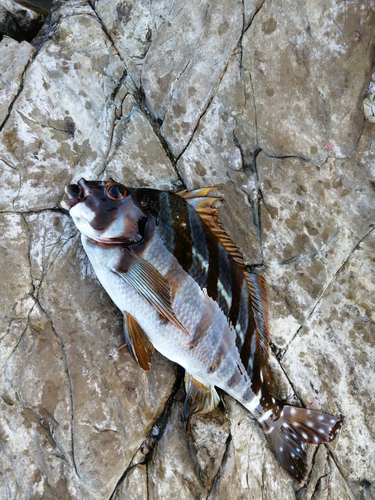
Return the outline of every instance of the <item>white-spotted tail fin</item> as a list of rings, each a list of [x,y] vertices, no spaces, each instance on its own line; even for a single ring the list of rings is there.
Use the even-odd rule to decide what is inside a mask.
[[[277,417],[270,417],[262,423],[265,432],[273,448],[274,452],[284,469],[298,482],[302,482],[306,477],[308,471],[307,464],[307,457],[304,447],[304,443],[320,444],[332,441],[343,424],[343,419],[318,411],[285,405]]]

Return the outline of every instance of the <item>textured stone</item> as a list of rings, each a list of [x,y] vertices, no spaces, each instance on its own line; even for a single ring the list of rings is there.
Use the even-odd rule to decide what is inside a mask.
[[[44,23],[47,13],[45,10],[31,4],[26,1],[0,0],[0,41],[4,34],[20,41],[26,40],[30,42],[36,35]]]
[[[0,225],[2,237],[0,249],[1,253],[0,261],[1,269],[1,275],[7,288],[7,293],[2,294],[2,305],[1,324],[0,365],[2,368],[17,346],[25,330],[30,312],[34,305],[34,301],[30,295],[32,291],[32,284],[28,256],[28,236],[27,227],[23,216],[15,213],[1,214]]]
[[[332,412],[343,411],[346,416],[346,422],[339,440],[329,445],[333,452],[334,459],[349,482],[359,483],[361,479],[367,479],[372,482],[375,461],[374,448],[371,437],[374,433],[374,420],[368,417],[374,411],[373,404],[375,399],[373,379],[373,362],[375,358],[374,333],[375,318],[372,298],[375,291],[374,262],[374,251],[375,237],[373,229],[353,249],[316,305],[314,312],[307,320],[302,328],[289,344],[282,361],[291,379],[298,380],[299,392],[302,400],[307,403],[315,401],[322,407]],[[352,454],[354,448],[358,453]],[[328,372],[329,378],[324,380]]]
[[[151,187],[162,189],[171,189],[179,180],[169,158],[153,130],[152,126],[136,104],[132,96],[128,94],[124,99],[121,109],[122,115],[114,129],[112,147],[109,153],[106,174],[115,178],[122,178],[127,185]]]
[[[213,488],[208,496],[209,500],[230,498],[237,500],[260,497],[266,499],[278,498],[289,499],[294,498],[294,493],[292,485],[292,480],[283,475],[280,466],[267,447],[265,438],[259,431],[259,427],[255,421],[249,419],[249,413],[231,400],[227,399],[231,426],[230,433],[231,437],[224,460],[223,460],[220,472],[217,477]]]
[[[30,61],[35,52],[34,48],[26,42],[18,43],[11,38],[5,37],[0,44],[0,73],[1,77],[0,86],[0,128],[9,112],[9,109],[21,86],[23,74],[27,65]]]
[[[242,26],[242,3],[237,0],[231,2],[229,11],[226,0],[220,0],[213,3],[196,2],[194,6],[183,1],[175,2],[166,21],[160,27],[153,43],[146,54],[142,71],[142,83],[148,105],[154,114],[162,123],[162,129],[173,154],[178,157],[186,146],[200,118],[206,111],[228,63],[230,57],[240,38]],[[180,37],[183,29],[184,36]]]
[[[279,0],[262,6],[244,37],[244,67],[250,70],[254,88],[257,116],[259,146],[272,156],[300,156],[318,165],[323,163],[330,152],[341,158],[348,156],[356,147],[361,131],[363,120],[361,110],[361,94],[371,75],[371,62],[368,51],[374,23],[374,11],[372,6],[353,2],[318,2],[312,1],[291,3]]]
[[[75,464],[79,475],[98,495],[107,497],[114,488],[119,477],[136,452],[155,419],[163,407],[173,384],[174,374],[172,367],[154,358],[155,367],[160,364],[157,379],[154,373],[142,373],[127,352],[118,354],[115,348],[122,343],[121,334],[121,318],[100,287],[91,270],[76,238],[68,240],[64,249],[52,263],[40,289],[40,302],[50,318],[57,336],[63,345],[74,408],[72,418],[74,429],[74,448]],[[101,450],[103,457],[99,474],[96,459],[96,450]],[[72,259],[78,249],[82,260]],[[62,275],[64,279],[64,288],[60,286]],[[144,401],[140,407],[136,402],[140,400]]]
[[[3,280],[0,309],[0,499],[39,498],[140,500],[144,498],[225,499],[368,500],[375,497],[374,415],[374,318],[375,125],[364,117],[363,99],[375,91],[371,54],[373,7],[355,2],[291,2],[277,1],[164,2],[111,0],[57,2],[36,52],[28,43],[5,39],[0,43],[0,235],[0,267]],[[83,176],[88,179],[114,177],[129,185],[171,189],[221,185],[225,199],[219,216],[248,263],[266,277],[269,293],[271,346],[270,363],[275,395],[288,402],[343,415],[346,421],[337,439],[329,445],[309,448],[310,472],[305,485],[296,485],[282,470],[257,422],[232,398],[222,394],[221,406],[208,415],[193,416],[189,436],[182,421],[183,372],[156,352],[150,372],[142,372],[126,349],[116,350],[123,341],[122,317],[100,285],[84,253],[75,226],[59,207],[65,185]]]
[[[130,470],[125,479],[123,483],[117,489],[113,500],[137,500],[147,498],[147,469],[145,465],[138,465]]]
[[[20,188],[13,207],[18,210],[40,209],[58,205],[62,195],[62,186],[70,181],[73,170],[79,162],[82,169],[89,173],[97,163],[103,164],[115,115],[115,104],[108,97],[115,89],[123,71],[119,58],[103,32],[101,25],[88,6],[78,6],[72,14],[69,9],[73,7],[68,4],[61,9],[61,18],[52,40],[46,41],[34,62],[26,71],[23,90],[13,107],[13,111],[3,126],[0,148],[0,157],[8,166],[16,169],[20,176]],[[75,34],[83,29],[95,43],[88,46],[81,42],[81,37]],[[29,197],[32,189],[34,197]]]
[[[171,8],[169,2],[154,2],[147,0],[136,0],[118,1],[96,0],[95,9],[106,28],[110,37],[124,61],[130,78],[139,88],[141,81],[141,76],[143,65],[143,61],[160,27],[164,22],[168,22],[168,18]]]

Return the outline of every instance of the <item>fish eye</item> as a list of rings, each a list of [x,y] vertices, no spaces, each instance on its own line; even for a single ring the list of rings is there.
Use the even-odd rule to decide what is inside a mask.
[[[119,184],[112,184],[106,188],[106,196],[112,200],[119,200],[123,199],[126,195],[126,189],[123,185]]]

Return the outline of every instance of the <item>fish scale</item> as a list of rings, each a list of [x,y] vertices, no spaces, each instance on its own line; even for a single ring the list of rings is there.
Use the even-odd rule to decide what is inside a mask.
[[[248,320],[247,316],[249,295],[245,293],[241,296],[240,294],[245,282],[243,275],[220,243],[207,229],[201,222],[195,210],[178,198],[170,193],[161,192],[159,198],[158,218],[159,222],[157,231],[167,249],[176,256],[184,269],[199,284],[202,289],[206,289],[207,293],[213,300],[217,300],[218,304],[233,326],[236,326],[241,302],[244,301],[242,320],[239,324],[237,340],[237,348],[241,352],[247,330]],[[185,224],[183,240],[186,246],[194,246],[198,259],[192,262],[188,259],[189,264],[184,260],[184,256],[180,254],[180,250],[176,251],[175,239],[175,230],[180,231],[181,224]],[[249,361],[246,349],[243,360],[246,366]],[[178,219],[173,214],[179,211]],[[189,255],[193,253],[190,249],[186,250]],[[251,333],[255,332],[253,327]],[[180,206],[184,207],[183,211]]]
[[[222,312],[218,306],[208,295],[203,294],[204,302],[200,299],[200,304],[205,304],[207,308],[203,308],[200,319],[189,329],[191,336],[189,342],[206,353],[207,363],[207,371],[214,365],[219,367],[224,356],[228,353],[228,349],[222,346],[222,342],[228,337],[234,340],[234,333]],[[172,304],[177,316],[182,323],[186,325],[187,323],[186,317],[191,313],[186,311],[186,296],[193,296],[197,285],[190,275],[181,269],[177,270],[179,265],[177,260],[165,246],[160,238],[156,234],[148,244],[146,249],[142,255],[149,262],[157,269],[166,275],[174,275],[174,281],[171,282],[173,299]],[[227,330],[227,335],[220,335],[224,328]],[[226,383],[228,374],[225,372],[225,379],[222,384]],[[238,358],[238,352],[235,348],[233,351]],[[230,342],[230,347],[234,346],[234,342]],[[166,265],[168,262],[168,269],[165,273]],[[208,326],[202,329],[202,324]],[[218,377],[218,372],[214,375]]]
[[[63,202],[82,234],[82,243],[100,281],[124,316],[124,335],[130,353],[143,369],[150,370],[154,347],[168,358],[184,367],[186,394],[184,410],[187,432],[193,414],[210,412],[220,402],[215,387],[225,391],[248,409],[258,420],[277,458],[289,475],[298,481],[303,481],[309,471],[304,443],[320,444],[333,441],[344,420],[323,412],[286,405],[272,396],[272,387],[268,362],[268,304],[264,279],[247,271],[240,252],[221,227],[214,204],[219,198],[210,195],[216,188],[205,188],[189,192],[172,193],[149,189],[130,189],[112,179],[105,181],[86,181],[82,178],[77,184],[66,187],[69,200]]]

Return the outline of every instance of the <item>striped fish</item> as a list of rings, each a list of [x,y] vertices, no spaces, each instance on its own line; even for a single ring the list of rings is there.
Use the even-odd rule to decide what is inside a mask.
[[[116,305],[123,312],[125,342],[131,354],[144,370],[149,370],[154,348],[171,360],[181,365],[186,371],[185,379],[186,395],[184,413],[187,432],[193,413],[206,413],[215,408],[220,400],[216,388],[222,389],[248,409],[257,419],[264,431],[276,456],[289,475],[299,482],[304,480],[308,470],[304,443],[320,444],[333,440],[342,424],[342,419],[323,412],[286,405],[273,397],[268,360],[268,305],[264,279],[246,270],[241,254],[227,235],[218,221],[215,201],[222,199],[211,195],[217,188],[207,188],[176,193],[147,189],[130,189],[110,178],[107,182],[81,180],[65,189],[70,198],[61,205],[68,210],[80,232],[84,248],[100,281]]]

